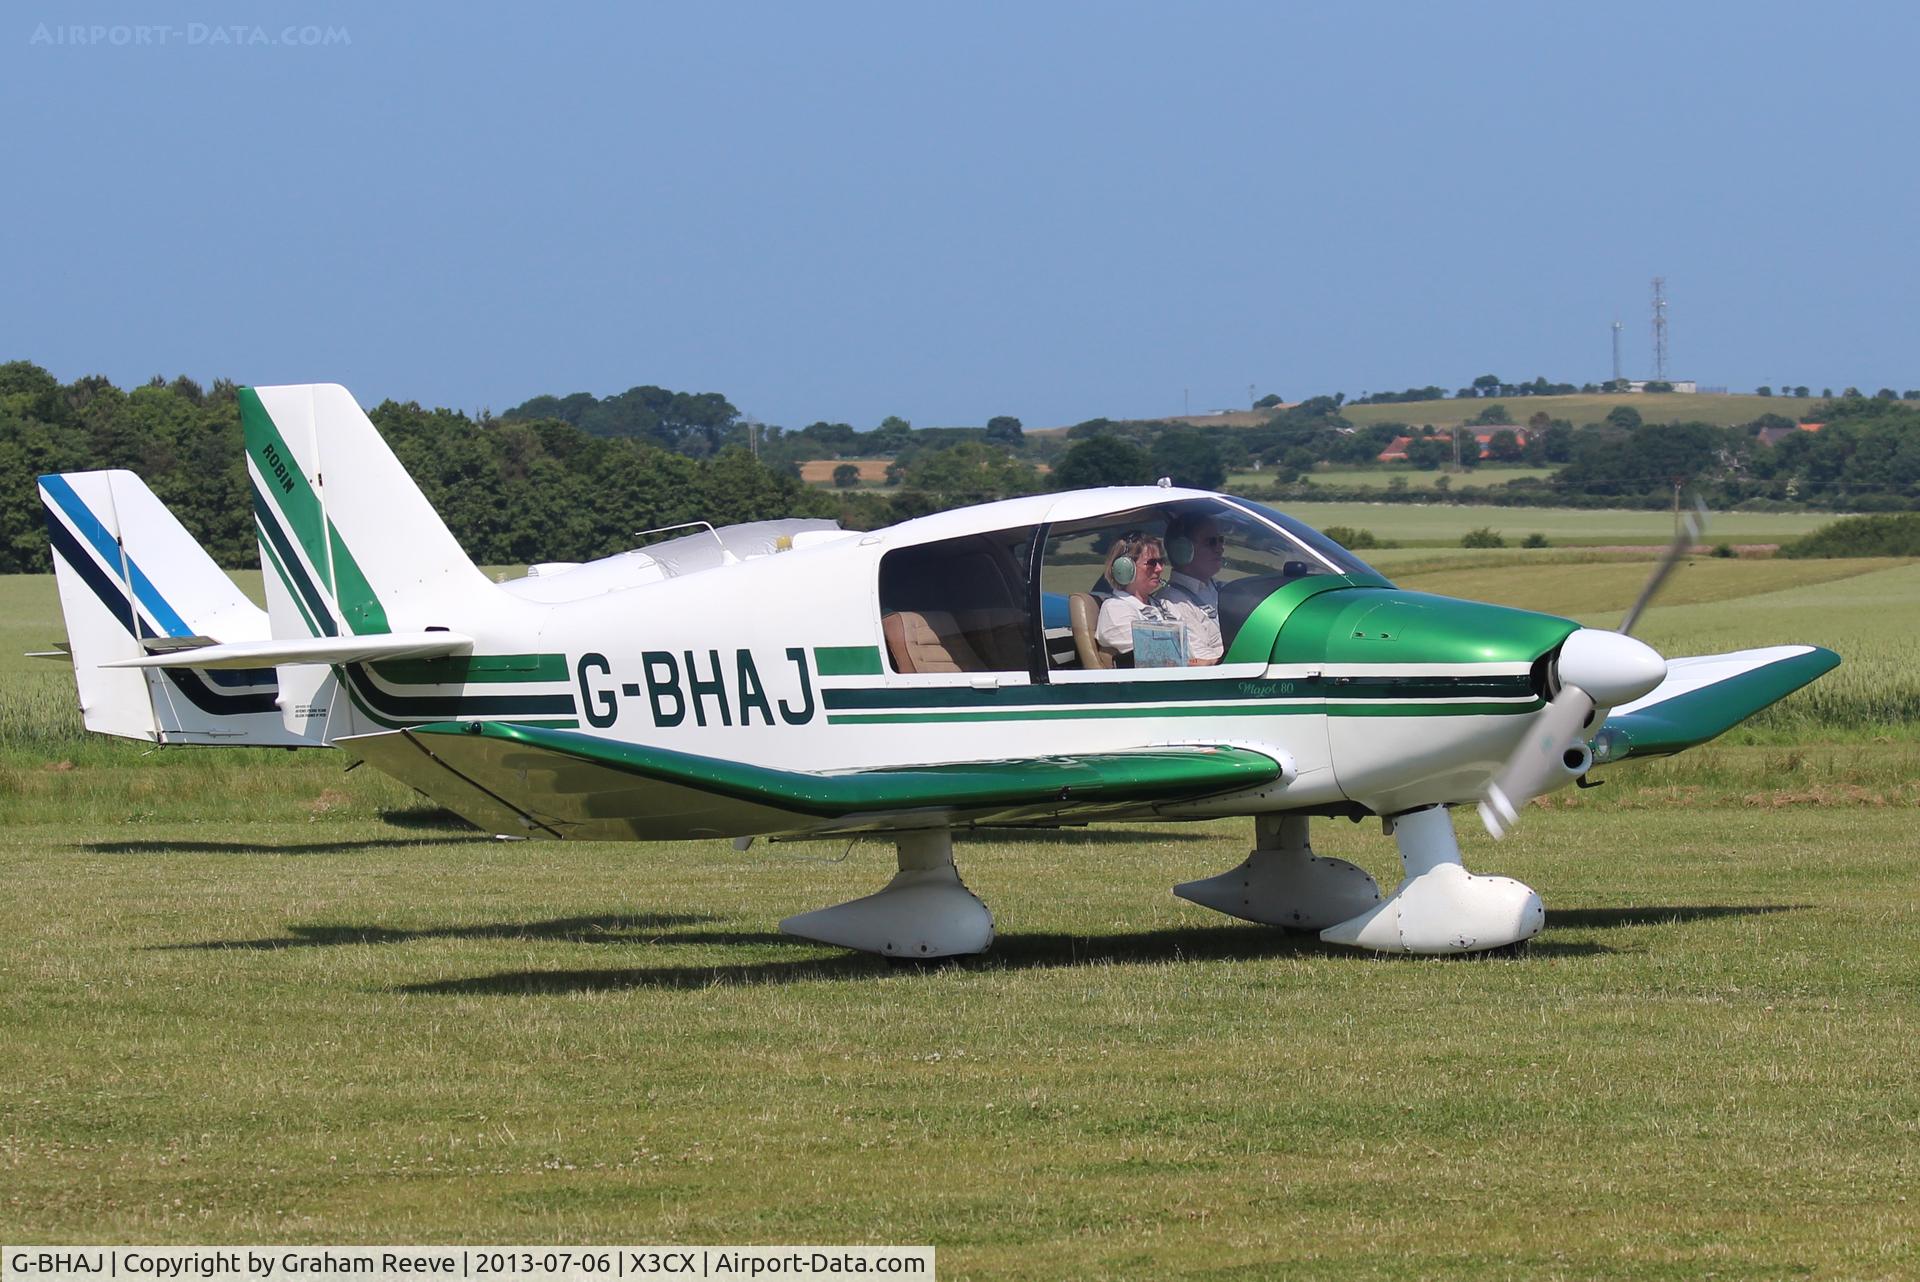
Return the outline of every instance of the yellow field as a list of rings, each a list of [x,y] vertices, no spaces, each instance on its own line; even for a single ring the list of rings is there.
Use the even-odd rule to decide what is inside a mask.
[[[851,464],[858,468],[860,483],[864,485],[878,485],[884,483],[886,470],[893,460],[887,458],[870,458],[866,459],[830,459],[810,460],[801,464],[801,480],[810,485],[832,485],[834,471],[842,465]]]

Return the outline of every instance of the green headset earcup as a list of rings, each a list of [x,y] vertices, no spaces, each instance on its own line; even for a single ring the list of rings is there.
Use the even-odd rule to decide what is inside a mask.
[[[1196,550],[1192,540],[1184,537],[1175,536],[1166,541],[1166,548],[1171,564],[1176,567],[1182,567],[1191,563]]]
[[[1120,556],[1115,559],[1109,571],[1109,577],[1117,587],[1127,587],[1136,578],[1136,566],[1132,557]]]

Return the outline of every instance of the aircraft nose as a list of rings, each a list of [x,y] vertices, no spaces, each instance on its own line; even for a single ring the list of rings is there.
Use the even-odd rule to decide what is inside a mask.
[[[1583,628],[1566,637],[1556,664],[1560,683],[1582,689],[1601,707],[1612,707],[1631,702],[1654,690],[1666,677],[1666,660],[1648,645],[1628,636],[1608,630]]]

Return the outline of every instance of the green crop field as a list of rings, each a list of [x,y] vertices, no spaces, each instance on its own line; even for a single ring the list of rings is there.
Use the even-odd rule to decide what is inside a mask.
[[[1500,398],[1515,424],[1523,425],[1537,412],[1578,425],[1602,421],[1613,407],[1624,405],[1636,410],[1646,422],[1696,421],[1723,426],[1743,425],[1768,412],[1794,420],[1822,402],[1818,398],[1768,397],[1740,394],[1606,394]],[[1482,413],[1494,401],[1481,399],[1433,401],[1341,406],[1340,414],[1358,427],[1391,422],[1446,427],[1463,424]]]
[[[1499,487],[1518,479],[1544,479],[1554,474],[1557,468],[1484,464],[1473,472],[1451,473],[1438,470],[1425,471],[1406,466],[1335,468],[1314,471],[1308,475],[1311,484],[1342,489],[1387,489],[1397,477],[1410,489],[1431,489],[1445,476],[1451,489]],[[1230,492],[1270,486],[1272,473],[1244,471],[1230,474],[1224,488]]]
[[[0,1026],[0,1238],[10,1242],[905,1242],[938,1244],[942,1277],[1914,1276],[1920,1238],[1920,885],[1911,827],[1920,798],[1920,689],[1908,657],[1920,614],[1920,563],[1697,560],[1679,570],[1644,631],[1669,654],[1803,639],[1834,645],[1847,665],[1715,746],[1602,772],[1608,787],[1547,797],[1498,848],[1461,817],[1468,866],[1523,877],[1548,901],[1549,929],[1518,959],[1392,961],[1228,921],[1171,897],[1171,883],[1231,867],[1250,844],[1244,822],[963,838],[958,861],[998,916],[996,951],[966,965],[904,970],[778,936],[778,918],[875,889],[893,868],[886,845],[510,845],[466,832],[371,770],[343,774],[337,754],[164,750],[81,737],[63,668],[14,656],[62,636],[50,578],[0,579]],[[1561,610],[1610,624],[1638,588],[1646,557],[1409,549],[1394,575],[1408,586]],[[1391,880],[1396,861],[1377,825],[1319,822],[1314,844]]]
[[[1673,537],[1674,524],[1670,511],[1599,510],[1408,503],[1328,502],[1281,500],[1273,505],[1319,529],[1334,526],[1371,530],[1379,538],[1407,544],[1457,545],[1463,533],[1488,526],[1516,545],[1530,533],[1543,533],[1553,544],[1575,546],[1645,546],[1665,544]],[[1793,513],[1726,512],[1713,514],[1706,537],[1708,543],[1775,544],[1806,534],[1839,518],[1837,513]]]

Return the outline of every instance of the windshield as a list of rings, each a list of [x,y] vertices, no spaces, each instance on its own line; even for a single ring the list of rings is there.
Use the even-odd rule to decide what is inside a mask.
[[[1336,566],[1340,573],[1384,578],[1378,572],[1347,549],[1305,523],[1256,502],[1238,498],[1230,500],[1232,504],[1274,524]]]

